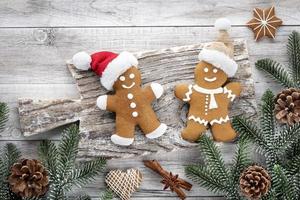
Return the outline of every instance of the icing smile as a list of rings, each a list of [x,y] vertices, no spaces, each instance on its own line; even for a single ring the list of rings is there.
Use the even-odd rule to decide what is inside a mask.
[[[122,87],[126,89],[128,89],[132,88],[135,84],[135,82],[134,82],[129,86],[127,86],[122,84]]]
[[[212,82],[216,80],[217,78],[216,77],[210,78],[204,77],[204,80],[208,82]]]

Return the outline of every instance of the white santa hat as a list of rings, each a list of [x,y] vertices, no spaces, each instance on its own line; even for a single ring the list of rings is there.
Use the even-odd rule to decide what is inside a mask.
[[[230,21],[225,18],[221,18],[215,21],[215,28],[219,31],[219,35],[217,41],[215,42],[210,43],[204,47],[201,51],[198,56],[199,60],[201,60],[209,63],[213,65],[218,68],[222,69],[228,76],[229,77],[233,77],[235,74],[238,68],[238,64],[233,60],[233,43],[229,36],[228,31],[230,29],[231,25]]]
[[[137,67],[138,63],[137,59],[130,53],[125,51],[119,54],[104,51],[102,52],[98,52],[90,55],[85,52],[80,52],[75,54],[72,59],[71,63],[78,69],[83,70],[88,70],[90,69],[100,76],[100,80],[102,85],[108,90],[112,90],[115,82],[119,76],[132,67]]]

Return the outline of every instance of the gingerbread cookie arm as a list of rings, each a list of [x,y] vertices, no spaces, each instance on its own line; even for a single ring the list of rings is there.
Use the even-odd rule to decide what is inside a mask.
[[[182,84],[178,84],[180,85],[176,85],[175,90],[175,96],[183,101],[187,101],[186,102],[190,100],[190,96],[192,93],[192,85]]]
[[[143,94],[144,94],[147,100],[148,98],[151,103],[154,99],[157,99],[161,97],[163,93],[163,88],[160,84],[156,83],[151,83],[150,86],[145,87],[143,90]]]
[[[241,92],[241,87],[240,83],[236,82],[230,82],[232,83],[228,83],[224,88],[224,94],[227,94],[227,98],[231,100],[232,101],[236,98],[234,97],[240,96]]]
[[[116,99],[118,97],[116,97],[112,95],[102,95],[97,98],[97,106],[102,110],[115,111]]]

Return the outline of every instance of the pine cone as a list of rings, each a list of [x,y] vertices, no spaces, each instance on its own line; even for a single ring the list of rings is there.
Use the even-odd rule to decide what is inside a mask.
[[[291,88],[289,89],[285,89],[280,93],[277,95],[275,105],[275,116],[276,118],[279,122],[291,125],[300,121],[300,89]]]
[[[241,174],[240,179],[240,189],[243,194],[247,197],[251,199],[259,199],[259,198],[267,193],[270,187],[271,183],[271,179],[268,173],[263,167],[257,165],[253,165],[251,166],[250,166]]]
[[[48,188],[49,181],[48,174],[44,167],[43,166],[40,161],[36,160],[25,159],[20,162],[21,163],[16,163],[12,166],[11,170],[11,174],[8,179],[12,192],[22,197],[38,197],[43,195],[47,192]]]

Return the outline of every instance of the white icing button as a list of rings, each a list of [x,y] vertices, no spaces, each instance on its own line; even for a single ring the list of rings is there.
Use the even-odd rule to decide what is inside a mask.
[[[131,108],[136,108],[136,103],[132,102],[130,105]]]
[[[207,106],[209,105],[205,105],[205,108],[209,107]]]
[[[128,99],[133,99],[133,94],[131,93],[130,92],[127,96]]]
[[[204,114],[207,115],[207,113]]]
[[[139,116],[138,115],[138,112],[134,111],[133,113],[132,111],[132,116],[135,117]]]

